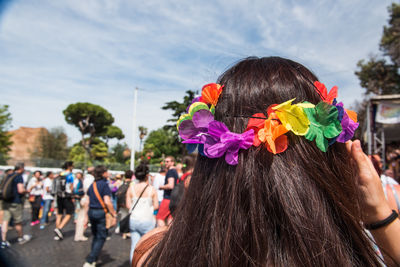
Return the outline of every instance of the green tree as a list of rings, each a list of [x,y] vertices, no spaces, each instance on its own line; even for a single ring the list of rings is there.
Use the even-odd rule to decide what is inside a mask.
[[[63,128],[61,127],[57,127],[49,130],[45,129],[42,129],[36,141],[36,146],[34,150],[31,154],[31,158],[41,160],[41,166],[46,165],[50,167],[57,167],[62,166],[58,163],[65,161],[68,157],[69,150],[67,144],[68,138]],[[45,159],[46,163],[42,161]]]
[[[361,60],[357,63],[357,69],[355,73],[359,78],[361,86],[366,89],[366,94],[370,93],[381,94],[396,94],[400,93],[400,76],[399,72],[400,54],[400,4],[393,3],[388,9],[390,17],[388,21],[389,25],[384,27],[380,45],[380,48],[384,55],[388,56],[391,62],[386,61],[384,58],[379,58],[376,56],[372,56],[367,60],[369,61]]]
[[[8,131],[11,126],[11,120],[12,122],[11,114],[8,109],[10,107],[7,105],[0,105],[0,164],[6,164],[6,162],[8,158],[8,153],[11,149],[10,148],[12,144],[11,137],[12,135],[8,133]]]
[[[192,102],[197,92],[189,90],[187,90],[182,102],[174,101],[168,102],[161,108],[164,110],[173,110],[173,115],[172,113],[173,118],[172,119],[168,119],[167,122],[171,122],[174,124],[170,125],[166,125],[172,128],[176,128],[175,124],[181,115],[185,113],[187,108]]]
[[[74,104],[70,104],[63,112],[66,122],[78,128],[81,133],[81,146],[85,149],[86,155],[90,155],[90,159],[97,158],[103,158],[105,147],[108,150],[106,143],[102,144],[94,139],[99,138],[103,138],[107,143],[108,140],[113,138],[122,139],[124,136],[122,132],[118,127],[113,125],[114,119],[112,115],[105,109],[101,106],[89,103],[81,103],[79,102]],[[90,151],[95,148],[94,154]]]
[[[384,26],[383,34],[381,39],[380,46],[381,50],[383,51],[385,55],[390,57],[393,63],[400,67],[400,4],[392,3],[388,10],[390,17],[388,21],[389,26]]]
[[[379,95],[384,94],[393,94],[400,93],[400,76],[397,69],[396,65],[392,64],[388,64],[384,59],[379,59],[375,56],[370,58],[366,63],[364,60],[360,60],[357,64],[358,69],[355,73],[358,77],[360,81],[361,86],[366,89],[366,93],[374,93]]]
[[[156,162],[161,160],[164,156],[171,155],[177,158],[181,156],[180,143],[176,142],[176,137],[171,129],[161,128],[150,132],[148,136],[145,141],[144,146],[143,155],[150,153],[153,155],[151,162]]]
[[[186,111],[187,107],[191,104],[197,93],[197,92],[189,90],[188,90],[184,96],[182,102],[175,101],[167,102],[162,108],[162,109],[167,110],[173,110],[173,115],[172,113],[173,118],[167,120],[167,122],[172,122],[172,124],[168,124],[164,126],[165,130],[171,131],[171,134],[174,139],[174,141],[179,148],[179,152],[181,156],[187,154],[186,146],[180,142],[180,140],[178,132],[176,127],[176,123],[179,118],[181,115],[186,113]]]
[[[105,133],[102,133],[100,136],[105,139],[105,143],[108,144],[109,139],[111,139],[115,138],[119,140],[123,139],[125,137],[122,131],[119,127],[112,125],[108,126],[107,125]]]
[[[129,149],[127,144],[126,143],[120,144],[122,143],[116,143],[111,149],[110,155],[109,155],[113,162],[116,162],[122,164],[127,164],[127,160],[129,159],[129,155],[130,154],[126,153]]]

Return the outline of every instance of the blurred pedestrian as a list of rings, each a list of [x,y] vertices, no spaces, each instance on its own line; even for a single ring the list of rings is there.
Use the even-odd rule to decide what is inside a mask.
[[[50,211],[51,206],[54,199],[54,195],[53,197],[52,192],[54,177],[54,173],[50,171],[46,173],[46,177],[43,182],[43,192],[44,190],[43,197],[43,202],[44,202],[43,206],[42,215],[40,223],[40,229],[44,229],[46,227],[44,226],[48,224],[48,214]]]
[[[161,167],[158,173],[155,174],[153,178],[153,186],[157,192],[159,204],[161,204],[162,199],[163,201],[163,197],[164,191],[158,188],[163,185],[164,185],[165,181],[166,169],[163,167]],[[154,211],[154,215],[158,215],[157,214],[159,210],[158,209]]]
[[[135,170],[135,175],[138,182],[137,184],[133,184],[129,187],[126,198],[126,207],[131,211],[130,220],[131,242],[130,260],[132,258],[135,247],[141,236],[153,229],[155,225],[153,211],[158,208],[158,202],[157,193],[153,186],[149,185],[149,167],[145,164],[141,163]]]
[[[18,243],[23,244],[27,242],[31,239],[31,235],[24,235],[22,226],[23,210],[23,195],[27,192],[24,186],[22,175],[24,171],[24,163],[20,163],[15,166],[14,172],[6,177],[6,179],[10,179],[13,195],[10,199],[5,199],[3,194],[3,212],[2,233],[2,239],[1,248],[6,248],[10,246],[10,244],[7,240],[8,225],[12,217],[13,218],[16,232],[17,230],[18,237]]]
[[[157,221],[157,225],[160,227],[170,224],[172,220],[171,211],[170,213],[169,207],[171,192],[177,182],[179,177],[177,172],[174,167],[175,161],[174,157],[170,156],[167,156],[164,161],[167,171],[163,185],[159,187],[160,190],[164,190],[163,199],[160,205],[159,210],[156,217]]]
[[[107,236],[108,229],[106,227],[106,214],[109,213],[113,217],[112,224],[116,225],[116,213],[113,207],[111,200],[111,191],[107,183],[108,173],[107,168],[101,165],[95,167],[94,173],[95,179],[94,183],[90,186],[87,193],[89,197],[89,209],[88,214],[91,225],[92,232],[93,236],[91,251],[87,257],[85,262],[84,267],[88,267],[95,266],[99,255],[106,240]]]
[[[33,176],[30,180],[27,187],[27,191],[29,192],[29,201],[31,205],[31,221],[30,225],[33,226],[37,224],[39,224],[39,214],[41,206],[43,190],[42,173],[42,172],[38,170],[33,173]]]
[[[62,230],[68,222],[74,213],[74,206],[72,196],[73,188],[74,176],[72,172],[74,166],[72,161],[68,161],[63,164],[64,171],[60,173],[60,174],[56,181],[57,185],[57,208],[56,227],[54,230],[55,233],[54,240],[61,240],[64,238]]]
[[[83,180],[83,173],[81,172],[79,172],[75,174],[75,177],[73,185],[73,189],[74,209],[74,220],[75,224],[78,216],[78,214],[81,208],[80,201],[84,195]]]

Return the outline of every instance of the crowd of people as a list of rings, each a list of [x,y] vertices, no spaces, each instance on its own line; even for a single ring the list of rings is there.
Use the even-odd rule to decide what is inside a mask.
[[[18,243],[23,244],[31,240],[31,236],[22,234],[22,220],[25,200],[29,202],[31,208],[30,227],[38,226],[42,230],[48,227],[54,227],[54,241],[62,241],[64,237],[63,229],[72,219],[75,225],[74,241],[87,241],[86,229],[90,226],[93,237],[91,251],[86,259],[85,266],[94,266],[105,241],[110,238],[111,227],[117,234],[121,233],[123,239],[130,238],[132,242],[130,254],[131,259],[135,247],[141,236],[158,226],[163,226],[169,223],[172,217],[169,207],[170,197],[173,188],[182,174],[182,164],[175,165],[174,158],[168,155],[163,162],[163,166],[156,175],[150,175],[148,164],[142,162],[134,171],[128,170],[122,174],[110,175],[105,166],[88,167],[85,173],[74,171],[73,162],[67,160],[62,167],[63,171],[56,173],[49,171],[44,174],[39,170],[34,171],[31,178],[26,181],[23,176],[24,170],[24,164],[17,164],[14,169],[6,171],[1,183],[3,188],[7,181],[10,181],[13,193],[11,198],[1,201],[2,240],[0,248],[6,249],[11,245],[7,240],[7,233],[10,223],[15,228],[18,234]],[[122,232],[119,226],[119,221],[129,215],[129,229]],[[157,212],[162,201],[166,201],[162,213]],[[51,224],[49,219],[55,214],[55,224]],[[193,158],[189,156],[190,160],[186,164],[192,164]],[[189,176],[187,171],[184,177]]]

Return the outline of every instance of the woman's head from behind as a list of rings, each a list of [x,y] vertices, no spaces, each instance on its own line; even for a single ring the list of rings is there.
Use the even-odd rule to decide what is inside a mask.
[[[279,265],[290,266],[332,266],[373,265],[377,263],[362,231],[359,223],[360,213],[354,178],[355,174],[350,165],[349,157],[344,144],[334,143],[325,153],[318,149],[314,142],[307,141],[304,137],[287,133],[289,144],[286,151],[275,155],[269,152],[263,144],[239,152],[238,165],[232,166],[226,163],[224,157],[213,159],[202,156],[198,157],[184,202],[177,211],[175,220],[167,236],[156,250],[152,254],[154,262],[167,263],[166,258],[174,259],[171,265],[177,264],[188,265],[196,260],[202,265],[219,266]],[[306,101],[316,104],[322,100],[312,83],[318,79],[309,70],[296,62],[276,57],[268,58],[247,58],[226,71],[217,82],[224,86],[215,109],[215,120],[225,123],[231,132],[241,133],[245,131],[249,117],[256,113],[266,113],[267,108],[273,104],[278,104],[294,98],[296,103]],[[172,239],[181,246],[170,243]]]
[[[149,172],[149,169],[146,163],[145,162],[141,162],[139,166],[135,169],[135,175],[136,179],[140,181],[141,182],[147,181]]]

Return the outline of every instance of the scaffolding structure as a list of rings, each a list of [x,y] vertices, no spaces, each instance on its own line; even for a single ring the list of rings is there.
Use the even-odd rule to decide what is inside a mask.
[[[400,141],[400,116],[398,119],[399,122],[395,123],[396,118],[389,118],[386,122],[378,118],[378,110],[380,105],[390,105],[394,107],[398,106],[400,109],[400,94],[396,94],[392,95],[384,95],[374,96],[369,99],[367,106],[366,112],[367,118],[366,141],[368,145],[368,155],[376,154],[380,154],[383,161],[383,169],[386,165],[386,156],[385,145],[390,142],[396,141]]]

